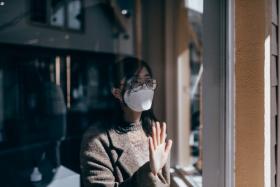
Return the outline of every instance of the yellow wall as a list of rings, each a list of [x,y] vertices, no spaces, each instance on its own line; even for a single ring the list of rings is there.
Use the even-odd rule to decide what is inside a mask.
[[[264,187],[264,54],[265,30],[266,26],[265,17],[265,7],[266,0],[236,0],[236,8],[235,12],[236,18],[235,26],[236,42],[236,103],[236,187]]]

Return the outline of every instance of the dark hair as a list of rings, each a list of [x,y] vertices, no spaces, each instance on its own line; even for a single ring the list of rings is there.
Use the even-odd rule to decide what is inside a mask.
[[[113,72],[113,84],[112,86],[116,88],[120,88],[120,84],[123,79],[125,83],[134,76],[138,74],[143,68],[146,68],[150,76],[153,77],[151,69],[147,63],[143,61],[133,57],[126,57],[120,60],[119,60],[114,63]],[[141,119],[143,128],[145,132],[149,135],[151,135],[153,122],[157,121],[157,119],[154,114],[152,107],[151,109],[142,112]],[[113,118],[115,122],[117,121],[116,125],[120,125],[121,122],[123,122],[123,112],[121,108],[119,100],[115,98],[116,104],[116,110],[114,118]],[[123,96],[125,91],[123,88],[122,96]]]

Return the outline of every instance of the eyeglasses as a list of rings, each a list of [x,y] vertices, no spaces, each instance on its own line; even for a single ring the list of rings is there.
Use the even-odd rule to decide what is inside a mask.
[[[127,82],[126,89],[131,91],[132,92],[136,92],[143,88],[144,85],[149,89],[155,90],[157,86],[156,80],[154,79],[144,79],[134,78],[132,79],[131,79]]]

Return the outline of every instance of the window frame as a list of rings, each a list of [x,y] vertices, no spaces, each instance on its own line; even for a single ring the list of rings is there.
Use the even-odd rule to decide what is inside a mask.
[[[46,28],[60,31],[64,31],[76,33],[84,33],[85,31],[85,21],[86,21],[85,17],[84,0],[80,0],[81,2],[81,20],[82,18],[81,24],[81,28],[79,29],[68,28],[68,12],[66,4],[65,5],[66,0],[64,0],[64,12],[65,20],[64,25],[60,27],[60,26],[51,25],[50,23],[51,9],[51,1],[47,0],[46,0],[47,12],[47,19],[46,23],[42,23],[34,21],[31,18],[31,1],[33,0],[29,0],[26,6],[27,6],[27,10],[30,11],[28,15],[29,15],[27,21],[28,24],[34,26],[42,27]]]
[[[235,132],[235,80],[234,69],[235,63],[234,54],[234,0],[213,0],[204,2],[204,22],[203,26],[204,46],[204,55],[203,94],[203,111],[204,115],[203,142],[203,186],[216,187],[235,187]],[[216,110],[213,110],[213,106],[217,106]]]

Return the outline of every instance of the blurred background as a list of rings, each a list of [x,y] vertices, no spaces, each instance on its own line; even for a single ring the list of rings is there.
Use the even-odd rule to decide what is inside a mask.
[[[51,186],[81,186],[80,175],[79,155],[81,138],[86,129],[90,126],[101,122],[112,115],[113,109],[113,102],[111,94],[113,64],[118,59],[127,56],[131,56],[145,60],[151,67],[158,84],[154,102],[154,109],[157,116],[161,121],[167,121],[168,129],[168,134],[174,141],[171,158],[171,164],[172,186],[202,186],[202,132],[203,126],[202,121],[201,80],[203,72],[203,49],[202,36],[203,0],[176,0],[172,1],[146,0],[0,0],[0,7],[0,183],[0,187]]]

